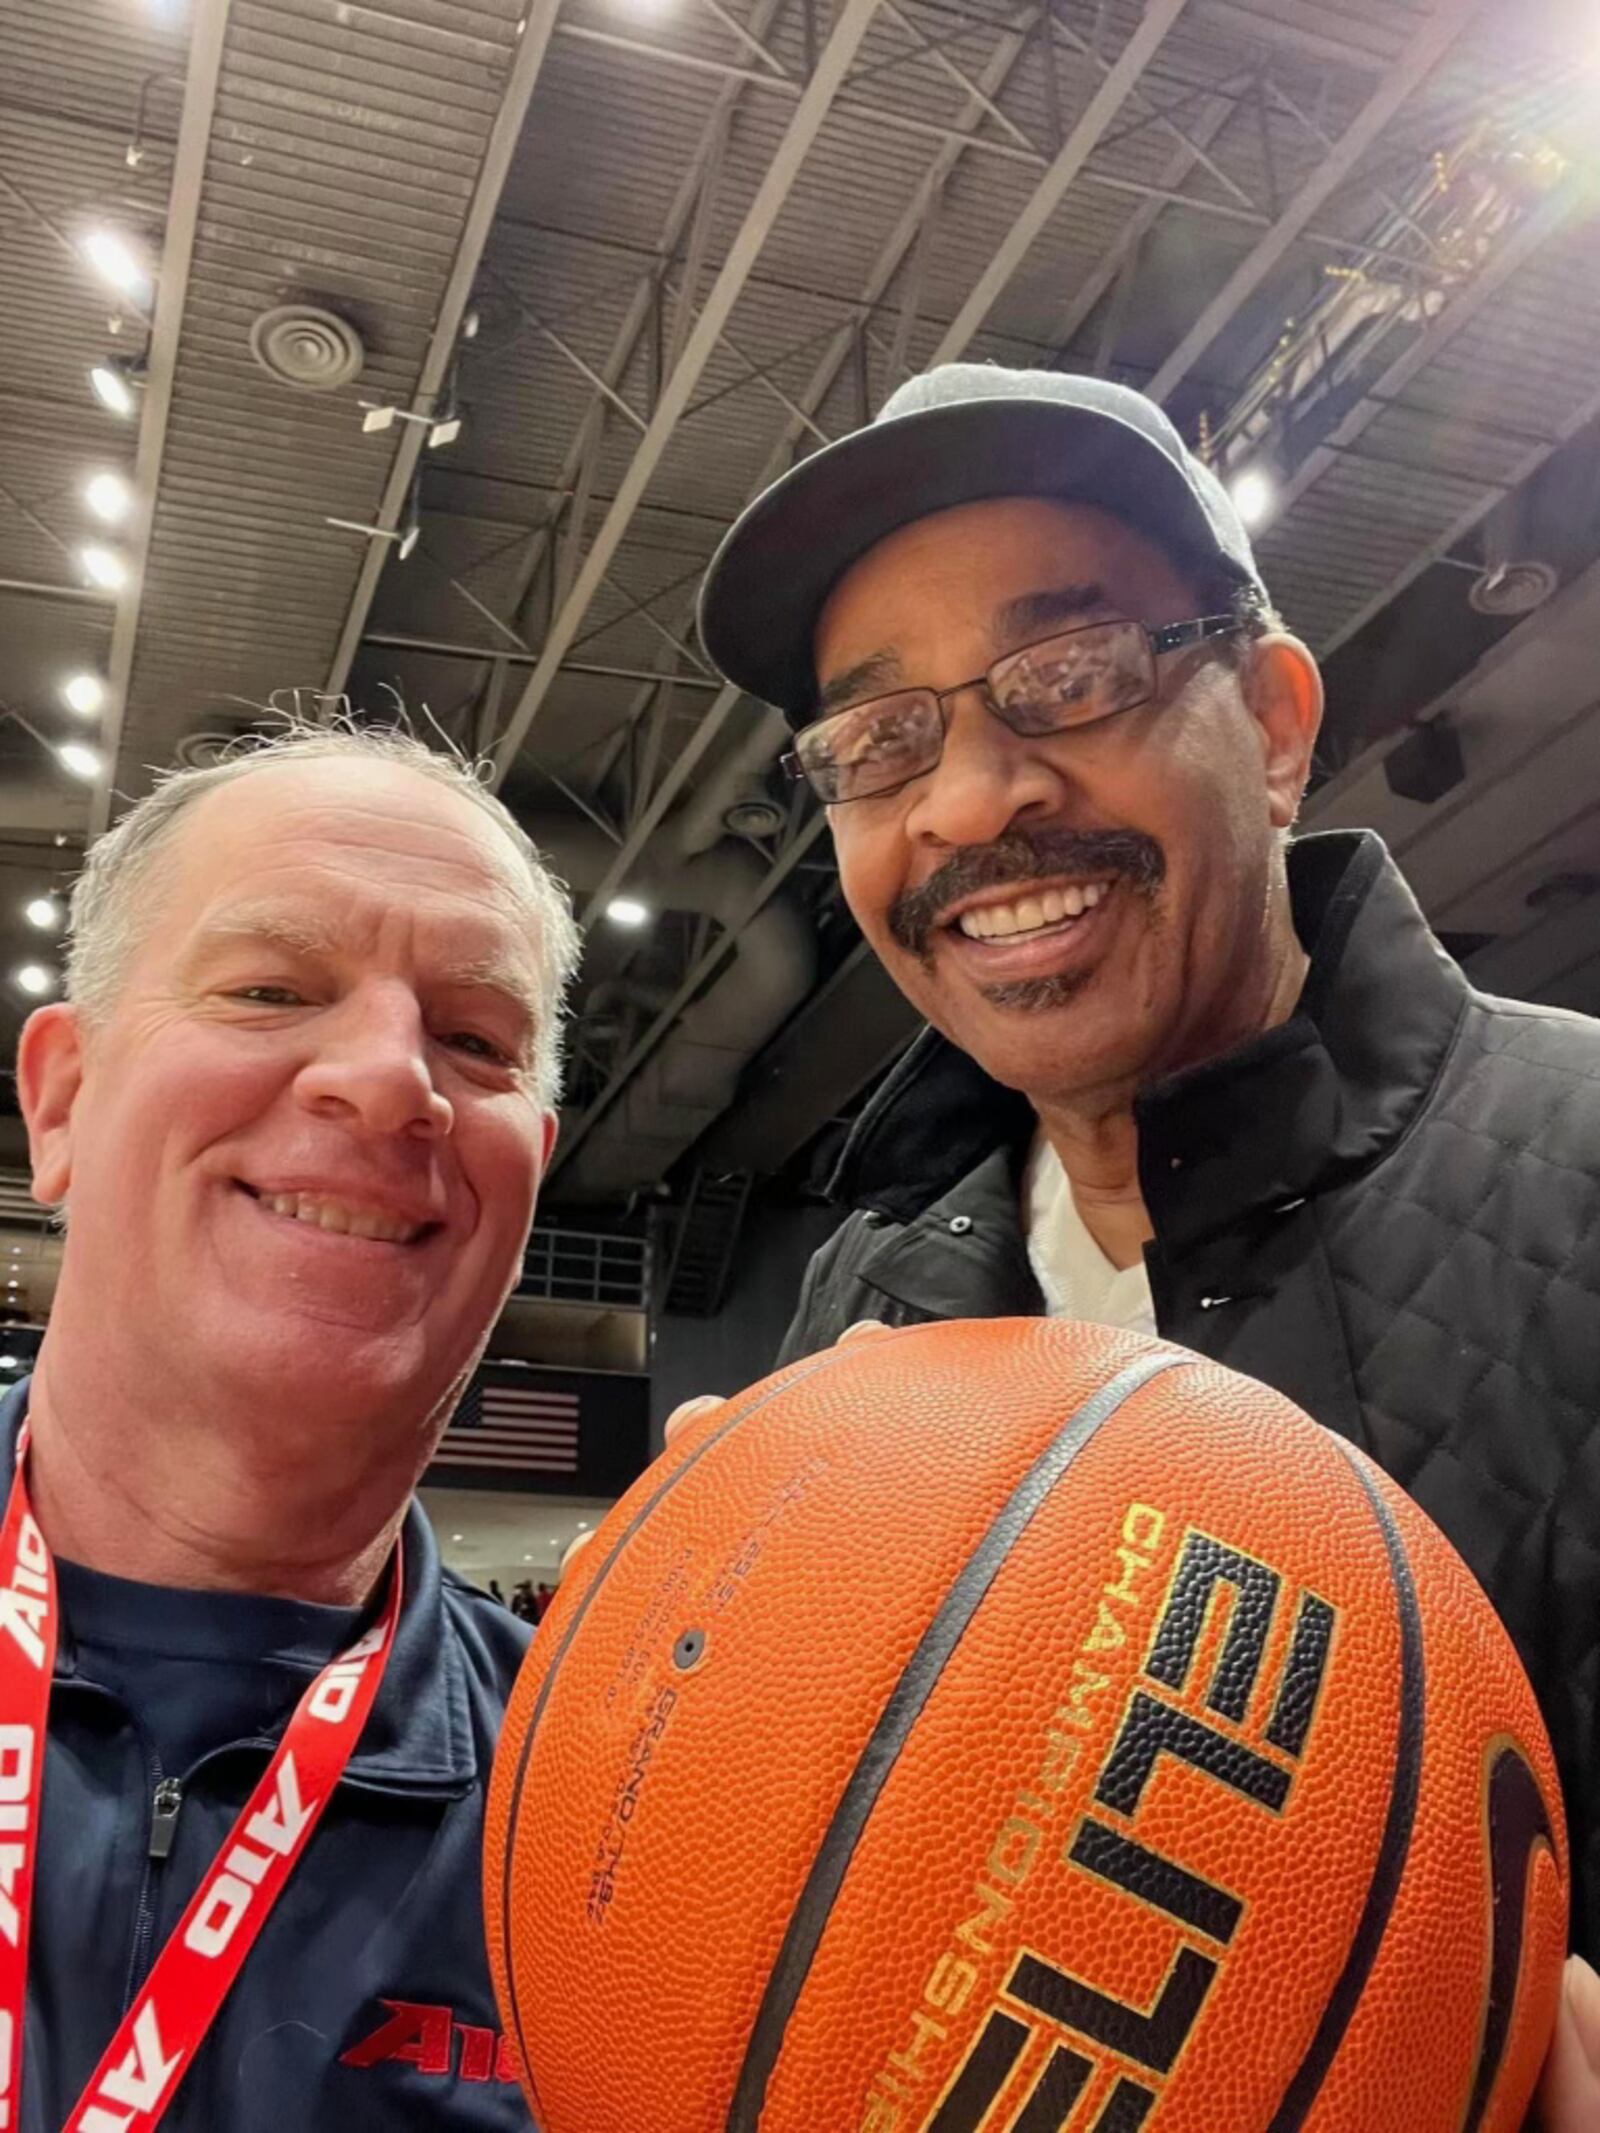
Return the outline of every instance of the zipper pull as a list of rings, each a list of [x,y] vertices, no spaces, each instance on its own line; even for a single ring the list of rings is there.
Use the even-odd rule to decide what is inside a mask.
[[[183,1799],[182,1783],[175,1778],[162,1778],[156,1786],[153,1797],[148,1856],[153,1861],[164,1861],[170,1854],[175,1838],[177,1822]]]

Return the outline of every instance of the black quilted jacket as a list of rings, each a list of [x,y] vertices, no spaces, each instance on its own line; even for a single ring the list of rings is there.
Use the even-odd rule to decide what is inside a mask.
[[[1242,1049],[1153,1088],[1139,1100],[1140,1178],[1156,1237],[1146,1253],[1159,1330],[1165,1336],[1269,1383],[1374,1456],[1448,1534],[1486,1588],[1515,1639],[1545,1712],[1565,1783],[1575,1874],[1574,1945],[1600,1962],[1600,1434],[1600,1021],[1479,995],[1442,951],[1379,839],[1363,832],[1304,838],[1290,852],[1291,896],[1312,969],[1295,1018]],[[856,1210],[812,1261],[783,1360],[824,1347],[850,1322],[1037,1314],[1043,1307],[1020,1233],[1018,1177],[1035,1120],[1024,1103],[930,1030],[914,1045],[856,1124],[834,1187]]]

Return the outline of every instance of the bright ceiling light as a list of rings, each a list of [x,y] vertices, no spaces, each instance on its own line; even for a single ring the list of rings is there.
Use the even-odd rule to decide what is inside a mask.
[[[148,277],[133,247],[115,231],[102,227],[90,232],[83,242],[82,251],[89,263],[113,288],[126,295],[135,295],[147,286]]]
[[[98,400],[112,413],[125,417],[133,414],[135,403],[133,391],[124,372],[113,364],[103,363],[94,366],[89,373],[91,386]]]
[[[1243,471],[1231,485],[1231,497],[1239,518],[1247,528],[1261,525],[1269,515],[1275,502],[1275,486],[1270,476],[1259,467]]]
[[[398,557],[401,562],[407,561],[415,550],[420,538],[421,527],[419,522],[413,519],[400,535],[398,542]]]
[[[40,930],[54,931],[59,928],[61,921],[61,909],[55,898],[46,894],[31,899],[24,905],[24,914],[31,924]]]
[[[103,471],[92,476],[85,484],[83,492],[84,500],[91,512],[104,523],[117,524],[127,518],[132,502],[132,492],[127,482],[115,472]]]
[[[96,778],[101,772],[103,760],[99,751],[85,744],[69,740],[58,747],[56,753],[61,764],[73,775],[86,780]]]
[[[53,974],[46,966],[39,964],[25,964],[14,971],[14,982],[20,990],[31,997],[42,998],[52,990],[54,981]]]
[[[89,544],[80,550],[80,561],[85,572],[93,583],[107,590],[118,591],[127,583],[128,572],[126,563],[116,551],[97,544]]]
[[[462,418],[458,415],[451,415],[433,425],[428,434],[427,443],[430,450],[448,445],[458,438],[462,429]]]
[[[366,407],[362,425],[363,433],[370,434],[385,431],[393,426],[399,410],[391,405],[374,405]]]
[[[20,1367],[20,1358],[14,1354],[4,1352],[0,1357],[0,1370],[15,1371]]]
[[[636,928],[645,924],[650,916],[649,908],[641,901],[628,897],[617,897],[610,900],[606,908],[606,917],[612,923],[625,928]]]
[[[99,712],[105,701],[105,686],[100,676],[85,670],[70,677],[62,686],[62,697],[67,706],[80,716],[91,717]]]

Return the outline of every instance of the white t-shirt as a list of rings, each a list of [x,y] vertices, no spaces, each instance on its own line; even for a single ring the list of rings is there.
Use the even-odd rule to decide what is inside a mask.
[[[1025,1169],[1022,1202],[1028,1256],[1051,1316],[1081,1320],[1153,1335],[1157,1332],[1152,1295],[1143,1261],[1120,1271],[1108,1259],[1084,1224],[1061,1161],[1042,1131],[1037,1134]]]

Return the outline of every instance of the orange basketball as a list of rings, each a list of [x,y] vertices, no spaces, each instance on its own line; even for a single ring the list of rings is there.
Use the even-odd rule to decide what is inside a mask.
[[[1021,1320],[918,1328],[808,1359],[698,1420],[616,1508],[547,1616],[513,1696],[491,1787],[485,1904],[501,2008],[543,2133],[1511,2133],[1531,2095],[1554,2018],[1566,1927],[1567,1851],[1553,1761],[1530,1688],[1491,1608],[1443,1537],[1370,1462],[1272,1392],[1182,1351],[1096,1327]]]

